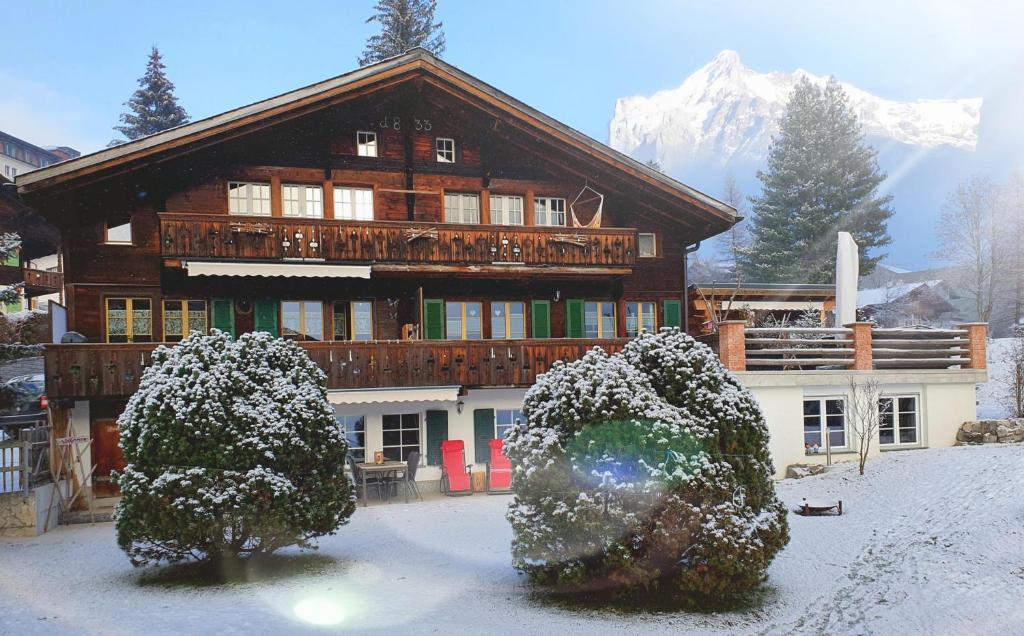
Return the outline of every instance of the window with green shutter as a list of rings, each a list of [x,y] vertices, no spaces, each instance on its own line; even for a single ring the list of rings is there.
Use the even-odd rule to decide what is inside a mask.
[[[566,302],[566,336],[570,338],[580,338],[584,337],[584,301],[581,299],[568,299]]]
[[[489,441],[494,439],[495,427],[495,418],[493,409],[475,409],[473,413],[474,419],[474,431],[475,463],[485,463],[489,461],[490,456]]]
[[[448,412],[443,410],[430,410],[426,412],[426,447],[427,465],[435,465],[440,466],[442,462],[441,449],[440,447],[442,442],[448,439]]]
[[[532,331],[531,334],[532,338],[551,338],[550,315],[550,301],[546,300],[533,300],[531,304]]]
[[[667,327],[682,327],[682,313],[680,300],[665,300],[663,303],[663,319],[662,326]]]
[[[279,336],[278,323],[278,317],[279,305],[277,299],[256,299],[254,306],[254,327],[255,331],[263,331],[275,336]]]
[[[423,304],[423,338],[429,340],[443,340],[445,337],[445,314],[444,301],[440,299],[424,299]]]
[[[234,306],[233,300],[229,299],[212,299],[212,312],[213,318],[212,323],[212,327],[231,334],[232,336],[236,335],[235,327]]]

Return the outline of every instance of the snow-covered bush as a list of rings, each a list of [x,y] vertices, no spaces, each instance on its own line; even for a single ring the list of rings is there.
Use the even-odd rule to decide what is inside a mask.
[[[326,397],[326,376],[296,344],[261,333],[244,334],[237,341],[216,329],[210,336],[193,336],[172,348],[158,347],[135,392],[118,421],[126,467],[117,478],[123,496],[116,510],[117,541],[135,564],[188,559],[213,560],[271,552],[288,545],[311,547],[312,538],[332,533],[347,521],[355,507],[354,491],[344,469],[347,446]]]
[[[523,410],[528,422],[508,435],[507,452],[513,463],[515,498],[507,514],[514,530],[513,557],[515,566],[543,585],[569,592],[604,592],[627,597],[656,591],[690,601],[709,597],[724,601],[758,587],[773,556],[789,541],[785,509],[774,493],[767,429],[757,401],[724,368],[710,349],[675,329],[664,329],[658,335],[642,334],[613,357],[596,348],[575,363],[556,363],[526,394]]]

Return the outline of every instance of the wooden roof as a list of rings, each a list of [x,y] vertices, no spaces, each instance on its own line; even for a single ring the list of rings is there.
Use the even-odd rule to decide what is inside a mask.
[[[156,161],[162,161],[322,109],[359,96],[419,78],[432,84],[444,87],[465,100],[499,110],[532,132],[556,141],[582,157],[636,180],[640,186],[686,206],[690,224],[697,218],[705,229],[703,238],[720,232],[738,220],[733,208],[637,161],[536,110],[440,59],[423,49],[415,48],[403,54],[318,83],[120,145],[19,175],[15,182],[20,194],[52,194],[62,189],[129,171]]]

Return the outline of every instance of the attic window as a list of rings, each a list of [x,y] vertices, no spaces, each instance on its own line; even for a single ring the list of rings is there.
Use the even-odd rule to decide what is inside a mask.
[[[120,215],[107,221],[105,227],[104,241],[108,244],[132,244],[132,234],[131,221],[129,215]]]
[[[377,141],[377,137],[375,132],[357,131],[357,155],[364,157],[378,157]]]
[[[436,138],[436,161],[442,163],[455,163],[455,144],[453,139],[449,138]]]
[[[654,257],[657,255],[656,242],[656,235],[653,233],[638,233],[638,256],[643,257]]]

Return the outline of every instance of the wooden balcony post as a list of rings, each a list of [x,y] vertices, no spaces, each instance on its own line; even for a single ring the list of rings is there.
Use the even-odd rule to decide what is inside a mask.
[[[844,327],[852,330],[852,336],[854,351],[854,358],[851,370],[872,370],[874,366],[873,362],[872,337],[872,332],[873,324],[868,322],[855,322],[844,325]]]
[[[742,320],[729,320],[718,323],[719,342],[719,357],[726,368],[730,371],[742,372],[746,370],[745,345],[745,332],[746,322]]]
[[[957,326],[967,331],[968,346],[970,362],[965,368],[972,369],[987,369],[987,323],[966,323]]]

